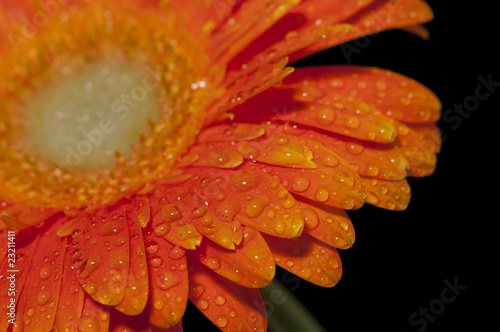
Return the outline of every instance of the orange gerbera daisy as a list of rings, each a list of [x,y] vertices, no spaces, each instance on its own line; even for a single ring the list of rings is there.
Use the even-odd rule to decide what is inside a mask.
[[[424,33],[418,24],[432,19],[432,12],[423,0],[368,0],[354,1],[310,0],[172,0],[112,1],[90,0],[1,1],[0,7],[0,213],[0,263],[0,331],[65,331],[150,330],[156,327],[179,330],[188,299],[223,331],[265,331],[268,323],[259,288],[270,284],[277,265],[319,286],[330,287],[338,283],[342,270],[337,250],[352,246],[355,232],[345,210],[360,208],[364,202],[392,210],[405,210],[411,196],[406,176],[426,176],[433,172],[440,143],[435,124],[440,115],[440,102],[430,90],[406,77],[378,68],[331,66],[294,70],[286,65],[319,50],[383,29],[409,27],[413,32]]]

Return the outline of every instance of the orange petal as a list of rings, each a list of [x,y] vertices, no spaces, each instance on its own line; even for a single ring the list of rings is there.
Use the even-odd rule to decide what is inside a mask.
[[[240,165],[243,161],[242,156],[237,152],[232,149],[226,149],[227,145],[223,143],[222,144],[213,142],[211,143],[203,143],[197,144],[193,146],[188,150],[187,155],[196,155],[199,157],[190,164],[192,166],[204,166],[222,168],[234,168]]]
[[[358,140],[349,139],[339,136],[334,136],[321,133],[316,131],[301,128],[296,130],[300,136],[320,143],[343,158],[358,174],[388,180],[398,180],[403,179],[407,176],[410,166],[408,161],[404,155],[396,146],[396,144],[376,144]]]
[[[128,278],[124,298],[116,308],[119,311],[127,315],[138,315],[143,311],[148,301],[149,289],[149,285],[146,255],[142,233],[142,230],[138,220],[130,218],[128,218],[129,240],[128,238],[130,251],[129,255],[130,259]],[[128,209],[134,210],[137,202],[133,202],[136,204],[130,203]],[[121,246],[123,242],[117,242],[116,244]]]
[[[397,128],[398,132],[398,136],[396,141],[397,147],[409,162],[410,166],[409,176],[418,177],[428,176],[433,173],[436,167],[437,159],[435,154],[439,149],[440,144],[435,141],[437,133],[436,131],[429,130],[430,126],[424,126],[421,130],[420,126],[401,125]]]
[[[348,2],[340,0],[331,0],[327,1],[304,1],[294,8],[291,9],[286,15],[249,45],[233,59],[228,66],[231,70],[239,68],[244,64],[249,67],[256,66],[272,54],[275,54],[275,57],[287,55],[319,42],[331,33],[331,29],[337,27],[347,18],[376,0],[371,0]]]
[[[149,320],[153,325],[164,328],[172,327],[179,322],[184,314],[186,308],[188,296],[188,273],[185,253],[184,249],[167,241],[162,236],[157,236],[153,230],[149,226],[144,231],[145,243],[149,267],[150,295],[151,315]]]
[[[282,239],[263,234],[265,239],[272,251],[276,264],[296,275],[310,282],[323,287],[333,287],[340,279],[342,272],[341,261],[336,249],[318,240],[307,234],[303,234],[301,237],[293,239]]]
[[[24,323],[24,329],[47,331],[51,330],[54,324],[61,286],[62,279],[63,265],[66,248],[66,240],[59,237],[56,235],[57,224],[49,228],[40,229],[40,233],[36,249],[29,258],[31,261],[28,274],[16,309],[18,317],[16,321],[20,331],[24,330],[22,327]]]
[[[341,157],[326,148],[320,143],[300,138],[300,140],[312,153],[312,160],[318,168],[313,169],[303,169],[279,167],[265,166],[265,169],[268,174],[275,177],[290,191],[307,198],[324,204],[345,209],[356,209],[361,207],[364,202],[365,192],[359,176],[350,165],[345,162]],[[278,135],[280,127],[275,127],[275,135]]]
[[[20,233],[16,233],[15,241],[11,241],[16,243],[15,252],[16,259],[15,264],[7,259],[0,272],[0,300],[1,308],[0,327],[0,331],[6,331],[9,325],[7,317],[11,318],[7,314],[11,310],[6,306],[10,304],[11,298],[14,298],[16,303],[19,303],[21,294],[28,276],[33,256],[39,240],[38,233],[38,229],[31,228]],[[13,296],[9,292],[11,279],[8,277],[14,275],[16,282],[16,290]],[[2,231],[1,236],[6,235],[5,231]],[[21,311],[16,309],[17,313],[20,315]],[[23,324],[21,320],[16,321],[21,324]]]
[[[246,162],[236,169],[212,169],[208,171],[204,168],[188,168],[193,177],[181,186],[168,188],[157,194],[159,198],[163,197],[164,201],[158,209],[162,209],[169,202],[174,202],[171,207],[175,207],[179,212],[177,220],[181,218],[190,218],[191,213],[199,214],[199,210],[207,210],[206,215],[209,219],[197,218],[190,221],[196,223],[202,222],[210,223],[210,219],[228,223],[226,228],[230,230],[232,241],[237,245],[241,240],[241,230],[239,223],[251,226],[257,230],[283,237],[294,237],[299,236],[303,228],[303,217],[297,208],[295,200],[281,184],[263,171],[253,163]],[[212,240],[227,248],[231,248],[226,238]],[[158,223],[168,223],[158,216]],[[171,220],[171,216],[165,218]],[[264,217],[266,222],[261,221]]]
[[[85,215],[81,216],[81,230],[73,232],[70,250],[73,257],[72,265],[80,283],[87,293],[96,301],[105,305],[116,306],[123,300],[128,279],[129,266],[130,262],[129,235],[127,215],[122,202],[112,207],[106,207],[99,210],[91,217]]]
[[[312,161],[313,155],[309,147],[303,141],[293,136],[288,135],[284,133],[269,133],[263,138],[247,142],[238,146],[237,149],[243,152],[245,157],[253,160],[272,165],[296,168],[317,168],[317,165]],[[252,147],[251,154],[247,154],[250,148]]]
[[[285,82],[291,81],[295,82],[304,80],[316,82],[321,88],[327,90],[328,97],[332,97],[336,104],[341,103],[345,108],[363,116],[376,114],[378,109],[383,114],[401,121],[411,123],[427,123],[437,121],[440,117],[441,103],[435,94],[423,85],[410,78],[390,71],[372,67],[350,66],[325,66],[297,70],[293,76],[288,78]]]
[[[430,33],[428,29],[422,25],[415,25],[411,26],[404,27],[400,30],[402,30],[415,35],[425,40],[429,40],[430,38]]]
[[[405,210],[410,202],[411,194],[410,186],[405,179],[397,181],[391,181],[369,178],[363,178],[368,194],[366,201],[369,204],[390,210]]]
[[[298,4],[301,0],[269,0],[259,1],[252,0],[243,2],[236,11],[228,16],[224,23],[219,26],[212,34],[212,38],[209,40],[208,53],[214,55],[214,58],[219,58],[219,63],[226,63],[269,28],[292,8]]]
[[[198,135],[198,140],[201,142],[228,141],[252,140],[262,136],[265,132],[264,128],[259,124],[237,123],[233,123],[227,124],[219,124],[212,127],[206,128]]]
[[[188,256],[188,260],[190,268],[189,276],[190,282],[189,299],[200,311],[218,327],[224,331],[260,331],[262,332],[267,330],[267,320],[265,308],[262,298],[258,289],[254,289],[242,286],[227,280],[213,272],[192,258]]]
[[[259,232],[250,227],[244,227],[243,240],[241,244],[236,247],[234,251],[227,250],[209,242],[204,241],[200,247],[191,252],[193,256],[206,266],[220,275],[245,287],[263,287],[269,284],[274,276],[275,272],[275,265],[272,259],[271,253],[266,243]]]
[[[325,39],[320,42],[305,48],[290,55],[291,62],[295,61],[313,53],[342,43],[359,37],[368,35],[379,31],[410,26],[426,22],[433,18],[433,14],[431,9],[424,1],[418,0],[395,0],[393,1],[376,1],[373,5],[365,7],[364,9],[343,22],[352,24],[354,28],[352,31]]]
[[[57,213],[58,211],[53,209],[47,208],[37,208],[28,206],[24,203],[17,203],[13,204],[10,204],[4,207],[0,208],[0,229],[10,227],[18,229],[23,229],[30,226],[36,225],[48,219]]]
[[[353,244],[355,240],[355,235],[354,228],[346,212],[342,209],[326,206],[316,204],[316,203],[300,200],[299,203],[305,218],[305,231],[312,236],[323,242],[336,248],[345,249],[350,248]]]
[[[95,301],[89,296],[85,294],[85,298],[82,312],[82,316],[78,322],[78,331],[86,332],[97,331],[108,331],[109,327],[110,318],[109,307],[101,304]]]
[[[87,297],[83,289],[78,282],[78,280],[72,267],[72,261],[73,259],[70,252],[66,250],[65,255],[61,286],[54,327],[56,331],[76,331],[78,328],[79,321],[82,316],[82,313],[85,297]]]

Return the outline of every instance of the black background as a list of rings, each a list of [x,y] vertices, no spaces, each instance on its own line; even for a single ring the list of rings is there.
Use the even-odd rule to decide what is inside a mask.
[[[294,292],[317,318],[327,331],[450,331],[469,328],[474,331],[498,329],[498,324],[491,324],[498,306],[496,269],[498,259],[493,248],[499,220],[496,207],[499,162],[494,158],[498,153],[498,114],[500,86],[456,127],[454,122],[441,120],[439,124],[445,137],[436,172],[428,178],[409,178],[412,189],[412,202],[405,212],[391,212],[365,205],[362,209],[349,213],[356,230],[356,242],[352,248],[340,252],[344,269],[341,281],[334,288],[324,289],[302,281]],[[373,66],[389,69],[413,78],[427,86],[440,97],[444,112],[472,95],[480,83],[479,76],[500,82],[499,53],[495,48],[499,41],[499,28],[493,5],[487,1],[459,2],[429,0],[437,18],[426,26],[432,35],[428,42],[401,31],[389,31],[373,36],[359,54],[352,54],[350,64]],[[445,305],[443,312],[425,326],[410,324],[409,317],[420,308],[428,307],[430,302],[441,297],[445,279],[452,282],[456,277],[458,284],[468,286],[453,302]],[[347,60],[339,46],[301,61],[299,65],[348,64]],[[183,321],[185,331],[198,330],[201,322],[205,331],[211,331],[210,323],[191,304]]]

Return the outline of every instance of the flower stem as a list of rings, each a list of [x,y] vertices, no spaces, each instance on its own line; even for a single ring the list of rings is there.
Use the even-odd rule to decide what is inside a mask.
[[[260,289],[262,295],[265,302],[268,318],[269,332],[301,332],[305,331],[310,332],[327,332],[311,313],[297,298],[289,289],[275,278],[270,285]]]

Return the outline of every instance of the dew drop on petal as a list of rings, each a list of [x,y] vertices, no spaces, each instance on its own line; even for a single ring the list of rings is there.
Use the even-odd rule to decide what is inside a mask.
[[[159,256],[153,256],[149,258],[149,265],[154,268],[159,267],[162,265],[163,261],[163,259]]]
[[[35,313],[35,308],[33,307],[29,307],[26,312],[26,314],[28,317],[32,317]]]
[[[332,109],[328,108],[322,108],[318,110],[317,115],[317,121],[322,125],[328,126],[328,125],[332,124],[335,118],[335,113]]]
[[[215,270],[219,269],[221,265],[220,262],[219,258],[215,257],[211,257],[213,258],[208,259],[206,263],[209,268],[213,270]]]
[[[215,324],[220,328],[227,326],[228,322],[227,318],[225,316],[221,315],[219,315],[215,320]]]
[[[40,291],[40,292],[37,297],[37,301],[39,305],[45,305],[50,299],[51,294],[49,292],[45,291]]]
[[[315,199],[319,202],[326,202],[329,198],[329,194],[328,189],[323,187],[316,190],[315,195]]]
[[[49,268],[47,267],[42,267],[40,270],[40,278],[43,280],[45,280],[49,278],[51,274],[51,272]]]
[[[302,192],[306,191],[309,187],[311,182],[310,181],[307,177],[301,176],[297,176],[292,180],[292,184],[291,185],[293,190],[297,192]]]
[[[225,297],[222,295],[217,295],[214,300],[214,302],[218,305],[224,305],[226,301]]]
[[[99,235],[107,236],[120,234],[119,233],[125,228],[126,224],[121,222],[113,221],[109,221],[100,227],[99,231]]]

